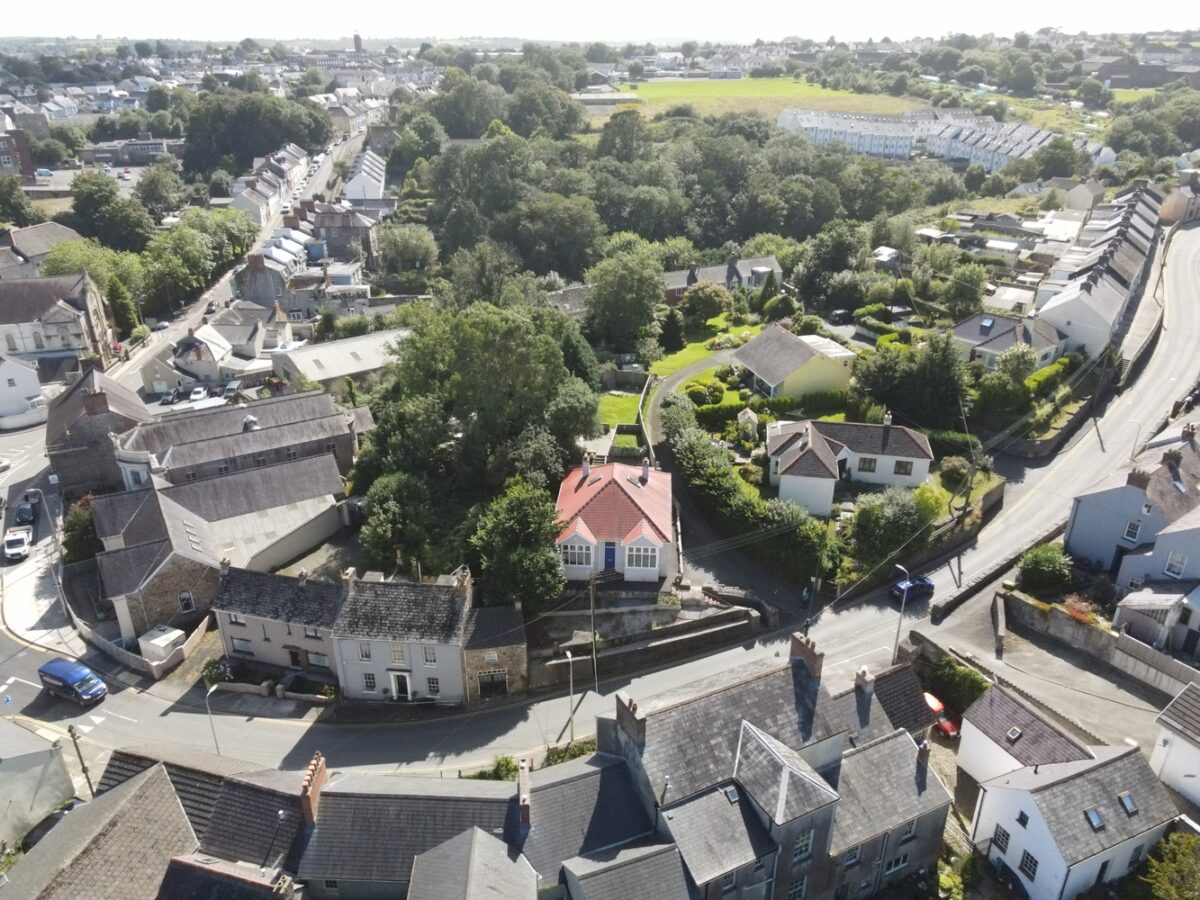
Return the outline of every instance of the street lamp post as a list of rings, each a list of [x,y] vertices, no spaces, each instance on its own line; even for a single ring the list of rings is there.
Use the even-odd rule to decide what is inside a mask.
[[[217,684],[213,683],[207,690],[205,696],[205,701],[206,709],[210,724],[215,749],[218,756],[222,756],[219,746],[215,729],[215,723],[211,711],[209,700],[212,694],[217,688]]]
[[[573,671],[573,658],[571,650],[565,651],[569,669],[569,719],[570,741],[573,745],[575,739],[574,710]]]
[[[902,565],[896,564],[895,569],[903,573],[904,580],[903,585],[902,600],[893,649],[892,664],[895,665],[898,655],[898,650],[904,615],[906,607],[910,583],[910,578],[908,570]]]

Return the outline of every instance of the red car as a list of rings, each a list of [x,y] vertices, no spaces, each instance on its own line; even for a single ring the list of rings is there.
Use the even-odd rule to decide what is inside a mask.
[[[948,715],[942,702],[932,694],[925,692],[924,696],[926,703],[935,716],[934,728],[948,739],[958,739],[960,730],[959,726],[960,720],[956,717],[952,717]]]

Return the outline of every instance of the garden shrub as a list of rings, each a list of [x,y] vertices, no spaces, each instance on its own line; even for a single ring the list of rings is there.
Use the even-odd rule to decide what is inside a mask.
[[[1072,362],[1068,357],[1064,356],[1052,363],[1035,371],[1024,380],[1025,387],[1034,397],[1041,398],[1049,396],[1062,383],[1072,366]]]
[[[947,456],[942,459],[939,466],[943,482],[948,487],[959,488],[965,484],[970,476],[970,462],[961,456]]]
[[[1068,588],[1072,581],[1071,563],[1061,544],[1054,543],[1036,546],[1025,552],[1019,563],[1019,580],[1022,588],[1032,593],[1058,593]]]
[[[891,314],[886,305],[882,303],[873,303],[858,308],[853,311],[852,316],[855,321],[859,322],[864,319],[875,319],[886,323],[891,321]]]
[[[953,712],[961,714],[990,687],[990,683],[984,675],[977,670],[960,662],[950,655],[944,655],[933,667],[929,679],[932,692]]]
[[[947,456],[978,453],[982,446],[981,441],[976,436],[952,430],[929,429],[924,432],[929,442],[935,459],[941,459]]]

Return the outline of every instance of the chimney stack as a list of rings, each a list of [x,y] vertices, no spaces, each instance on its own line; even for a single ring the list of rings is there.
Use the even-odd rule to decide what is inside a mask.
[[[529,759],[520,757],[518,764],[517,788],[519,807],[519,819],[521,827],[527,830],[531,825],[531,790],[529,766]]]
[[[875,678],[870,672],[869,668],[864,665],[858,669],[855,678],[855,683],[856,689],[869,698],[873,694]]]
[[[320,793],[329,779],[324,756],[317,751],[306,770],[302,783],[300,800],[305,822],[311,826],[315,823]]]
[[[801,660],[815,679],[820,679],[822,674],[824,653],[817,650],[815,641],[797,631],[791,635],[789,655],[790,660]]]
[[[1127,485],[1133,486],[1145,490],[1149,485],[1151,476],[1149,472],[1134,468],[1128,473],[1127,480]]]
[[[930,753],[930,746],[927,740],[922,740],[918,745],[917,761],[919,766],[924,766],[928,765]]]
[[[219,563],[219,568],[220,576],[223,577],[227,576],[230,570],[231,564],[230,560],[227,558],[222,558]]]
[[[638,711],[638,703],[622,690],[617,695],[617,723],[622,732],[632,741],[637,748],[643,748],[645,744],[646,714]]]
[[[642,473],[640,477],[640,481],[642,485],[648,484],[650,477],[650,466],[648,457],[643,457],[642,466]]]
[[[581,477],[585,480],[590,477],[590,453],[584,453],[581,466]]]
[[[357,572],[355,567],[348,567],[343,573],[342,578],[344,586],[348,587],[357,579]]]
[[[307,577],[307,570],[302,568],[298,573],[297,582],[299,587],[303,587],[306,585]]]
[[[106,393],[102,390],[89,391],[85,389],[83,396],[83,405],[86,415],[91,416],[106,414],[109,410]]]

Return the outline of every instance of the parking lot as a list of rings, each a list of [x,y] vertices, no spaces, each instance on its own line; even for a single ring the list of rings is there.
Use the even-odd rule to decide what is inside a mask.
[[[69,192],[75,176],[83,172],[104,171],[102,166],[87,166],[82,169],[68,169],[54,170],[49,178],[41,177],[37,179],[37,184],[30,187],[27,192],[36,197],[40,191],[58,192]],[[110,174],[117,182],[120,195],[131,195],[145,167],[126,166],[113,166]],[[122,180],[117,176],[124,172],[127,167],[129,171],[129,180]]]

